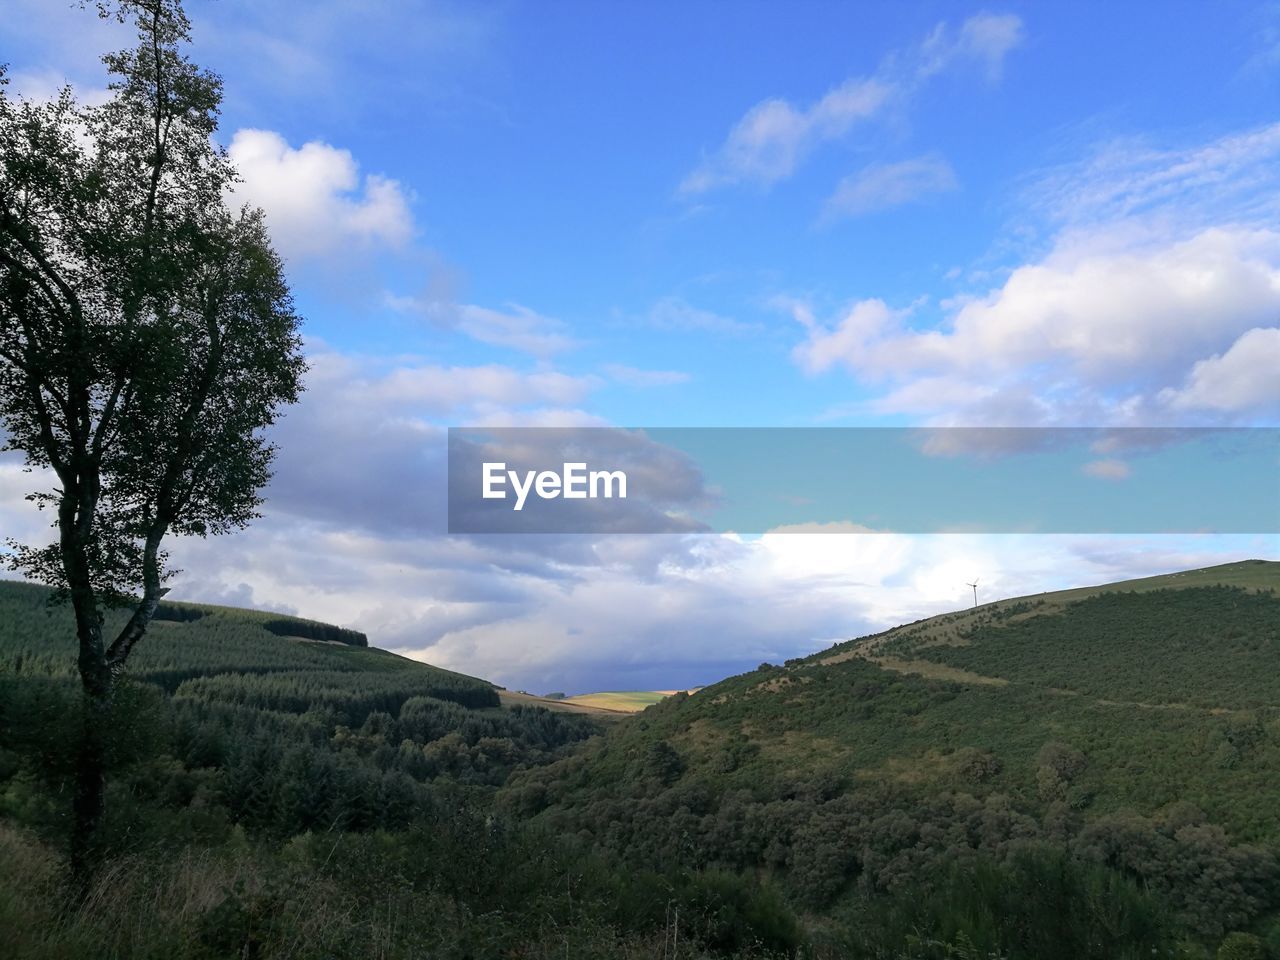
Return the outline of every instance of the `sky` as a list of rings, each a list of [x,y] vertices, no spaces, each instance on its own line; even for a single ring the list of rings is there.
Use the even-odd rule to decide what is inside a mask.
[[[1280,426],[1280,3],[1167,3],[442,3],[335,0],[189,0],[194,59],[225,78],[219,135],[242,176],[234,200],[263,207],[305,324],[309,389],[276,430],[280,451],[264,517],[242,534],[174,544],[173,597],[291,611],[364,629],[374,644],[532,692],[683,688],[963,604],[977,576],[988,599],[1280,553],[1275,533],[1171,535],[798,534],[449,536],[444,519],[443,432],[450,426],[792,427],[901,426]],[[103,96],[102,52],[130,43],[129,31],[58,0],[10,0],[0,26],[0,52],[19,94],[42,99],[68,81],[87,102]],[[34,482],[13,455],[0,460],[0,530],[22,540],[49,535],[23,498]],[[1129,467],[1109,457],[1096,482],[1125,483]]]

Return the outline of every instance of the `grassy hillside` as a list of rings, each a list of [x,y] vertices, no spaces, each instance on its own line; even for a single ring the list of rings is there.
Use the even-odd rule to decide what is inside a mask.
[[[565,703],[593,706],[629,713],[638,712],[678,692],[674,690],[665,690],[661,691],[610,691],[576,695],[565,699]]]
[[[615,691],[584,694],[567,697],[560,695],[542,697],[518,691],[501,690],[499,694],[501,701],[507,705],[523,704],[540,706],[550,710],[591,715],[602,720],[618,720],[629,716],[681,691],[670,690],[658,691]]]
[[[901,911],[916,925],[930,920],[912,912],[929,899],[919,890],[908,905],[893,900],[895,892],[931,876],[938,882],[977,859],[1007,868],[1026,845],[1048,846],[1084,868],[1108,868],[1154,892],[1183,934],[1210,945],[1235,928],[1265,932],[1280,907],[1280,809],[1274,786],[1280,750],[1280,564],[1253,561],[1145,580],[1002,601],[912,624],[667,699],[557,765],[516,775],[506,792],[507,802],[561,831],[588,836],[597,847],[649,862],[684,856],[704,865],[764,872],[781,880],[797,901],[824,915],[858,914],[860,924]]]

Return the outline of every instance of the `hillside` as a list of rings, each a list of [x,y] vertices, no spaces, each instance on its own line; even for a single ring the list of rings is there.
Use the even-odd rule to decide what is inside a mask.
[[[594,957],[622,960],[667,954],[669,913],[678,911],[680,944],[671,960],[733,955],[764,958],[799,943],[795,919],[774,893],[741,879],[624,867],[495,808],[495,791],[515,773],[561,760],[600,731],[599,708],[573,705],[554,711],[478,680],[359,645],[359,634],[329,625],[233,608],[170,604],[139,646],[113,704],[108,742],[107,819],[97,834],[102,867],[86,891],[67,881],[71,805],[82,716],[70,612],[50,605],[47,588],[0,581],[0,928],[6,957],[51,959],[155,957],[315,959],[339,956],[509,958]],[[723,916],[726,895],[738,913]],[[108,630],[124,616],[108,614]]]
[[[680,691],[669,690],[659,691],[605,691],[577,695],[564,699],[566,703],[598,707],[630,714],[641,711]]]
[[[304,619],[235,608],[169,603],[131,659],[123,708],[130,737],[120,743],[121,763],[163,741],[185,768],[183,792],[208,784],[231,820],[268,834],[285,835],[335,824],[387,827],[408,824],[419,809],[430,807],[441,783],[496,787],[519,764],[547,762],[568,745],[597,732],[589,718],[553,715],[534,706],[503,707],[494,684],[364,646],[364,634]],[[9,792],[0,791],[0,814],[13,807],[13,777],[31,782],[65,777],[78,701],[73,621],[66,605],[50,606],[47,587],[0,580],[0,781],[10,777]],[[124,620],[124,612],[107,614],[108,632]]]
[[[893,901],[894,891],[982,858],[1005,864],[1025,844],[1047,845],[1080,863],[1114,870],[1156,893],[1184,931],[1211,944],[1233,928],[1265,927],[1280,906],[1280,808],[1273,788],[1280,747],[1280,562],[1252,561],[1146,579],[1001,601],[911,624],[778,666],[769,666],[657,704],[555,766],[516,775],[504,794],[507,802],[558,831],[591,837],[595,847],[645,862],[669,860],[680,850],[701,865],[765,872],[781,881],[796,901],[821,914],[902,915],[918,925],[920,906]]]
[[[1280,705],[1280,682],[1271,684],[1275,650],[1268,642],[1272,608],[1268,599],[1280,588],[1280,562],[1253,560],[1147,578],[1001,600],[942,615],[852,641],[792,664],[831,664],[857,657],[894,671],[970,683],[1004,684],[1014,680],[1065,695],[1079,694],[1115,698],[1134,705],[1176,707],[1186,704],[1224,711]],[[1229,625],[1248,620],[1246,628]],[[1226,644],[1205,646],[1216,639]]]
[[[259,612],[171,603],[138,650],[115,709],[105,854],[112,865],[87,909],[67,896],[64,863],[79,706],[69,611],[48,606],[45,588],[0,581],[0,929],[22,932],[15,957],[282,956],[707,958],[1109,960],[1161,957],[1208,960],[1229,935],[1274,954],[1280,946],[1280,810],[1273,787],[1280,756],[1280,564],[1253,562],[1002,601],[913,623],[690,692],[675,692],[634,715],[620,712],[647,697],[607,695],[609,706],[532,697],[360,645],[358,632]]]
[[[361,633],[306,619],[253,610],[197,604],[165,602],[130,664],[130,676],[173,693],[187,684],[198,690],[235,683],[253,685],[252,677],[306,675],[315,679],[323,675],[351,674],[349,684],[359,684],[358,675],[395,676],[404,692],[441,697],[477,706],[498,706],[495,688],[487,682],[367,647],[367,638]],[[0,673],[68,677],[74,676],[76,646],[73,617],[67,605],[49,606],[50,589],[35,584],[0,580]],[[125,622],[126,612],[110,611],[105,626],[108,633]]]

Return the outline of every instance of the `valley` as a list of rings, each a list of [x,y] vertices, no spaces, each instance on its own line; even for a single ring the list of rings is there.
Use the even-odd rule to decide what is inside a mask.
[[[68,944],[109,943],[105,955],[229,955],[296,944],[296,957],[378,949],[393,957],[468,941],[471,956],[525,956],[946,957],[1070,957],[1207,956],[1233,934],[1267,945],[1280,938],[1280,809],[1273,790],[1280,749],[1280,563],[1250,562],[982,604],[847,642],[695,690],[536,697],[369,647],[362,634],[292,617],[193,604],[167,603],[139,651],[116,711],[123,722],[113,748],[108,846],[128,865],[115,912],[58,912],[56,890],[69,821],[65,799],[79,710],[69,615],[40,586],[0,582],[0,858],[6,875],[32,878],[24,887],[0,883],[0,924],[34,913],[55,933],[20,941],[20,956],[60,956]],[[331,905],[331,920],[314,925],[315,897]],[[160,885],[180,885],[159,909]]]

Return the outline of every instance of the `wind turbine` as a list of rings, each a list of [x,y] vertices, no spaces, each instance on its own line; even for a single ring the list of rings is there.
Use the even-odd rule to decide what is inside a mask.
[[[974,607],[978,606],[977,597],[977,587],[979,579],[975,577],[975,581],[971,583],[965,583],[973,589],[974,593]]]

